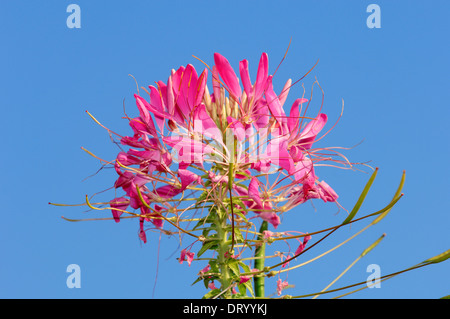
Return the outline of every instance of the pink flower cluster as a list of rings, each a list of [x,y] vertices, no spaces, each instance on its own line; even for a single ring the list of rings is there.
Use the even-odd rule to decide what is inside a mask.
[[[207,191],[230,186],[234,197],[243,199],[236,206],[237,211],[253,211],[256,215],[276,227],[280,224],[279,214],[311,199],[318,198],[326,202],[335,202],[338,196],[328,184],[316,177],[314,166],[324,158],[315,155],[314,144],[327,121],[327,116],[321,112],[312,118],[307,118],[301,108],[310,102],[303,97],[295,99],[287,115],[283,108],[293,81],[288,80],[279,94],[275,93],[273,85],[273,76],[269,74],[268,56],[263,52],[259,62],[255,83],[250,80],[248,60],[242,60],[239,64],[240,80],[227,59],[215,52],[213,68],[206,67],[199,76],[192,64],[173,70],[166,82],[158,81],[155,86],[148,86],[148,98],[135,94],[135,99],[139,115],[129,120],[133,135],[121,137],[120,143],[129,149],[118,154],[114,165],[118,176],[114,188],[123,190],[124,195],[109,201],[113,217],[117,223],[129,207],[137,211],[140,223],[139,237],[146,243],[144,222],[150,222],[157,228],[161,228],[166,219],[179,214],[177,196],[183,196],[185,192]],[[272,184],[262,181],[260,176],[268,178],[272,174],[278,174],[280,178]],[[212,91],[208,87],[207,80],[211,73]]]

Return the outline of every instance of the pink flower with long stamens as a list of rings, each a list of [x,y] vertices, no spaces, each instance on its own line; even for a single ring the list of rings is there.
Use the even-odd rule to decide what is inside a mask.
[[[164,81],[157,81],[145,88],[139,85],[132,104],[138,109],[135,117],[125,116],[131,132],[126,137],[106,129],[119,150],[114,160],[101,160],[102,167],[111,168],[117,176],[110,190],[115,194],[106,199],[94,202],[86,195],[86,204],[94,211],[110,211],[108,219],[117,222],[133,217],[138,222],[137,234],[142,243],[153,242],[149,237],[154,232],[177,238],[182,246],[178,262],[192,264],[197,253],[196,261],[204,261],[208,264],[200,270],[196,282],[202,281],[208,290],[204,298],[238,298],[251,296],[264,297],[264,280],[276,274],[276,269],[281,267],[280,274],[299,267],[291,266],[302,253],[316,246],[321,240],[306,248],[311,236],[299,230],[278,230],[287,212],[307,201],[317,200],[339,204],[337,192],[320,177],[320,166],[353,166],[335,147],[320,147],[318,142],[330,131],[323,133],[329,119],[320,106],[319,112],[306,115],[314,101],[298,95],[290,101],[296,82],[288,78],[280,91],[275,78],[278,68],[271,75],[268,54],[261,53],[255,76],[250,75],[247,59],[240,60],[237,73],[226,58],[218,53],[214,53],[212,67],[200,60],[206,66],[200,74],[191,63],[172,70]],[[275,290],[279,296],[289,286],[287,281],[278,278]],[[266,255],[269,245],[284,243],[289,247]],[[265,263],[271,258],[281,258],[279,264]],[[346,225],[352,216],[338,227]],[[192,240],[185,246],[185,240]]]
[[[247,273],[249,268],[240,261],[246,250],[250,234],[247,230],[255,218],[268,225],[251,246],[259,247],[277,242],[290,234],[284,231],[276,233],[266,228],[278,229],[281,223],[281,214],[309,200],[320,199],[326,202],[336,202],[339,196],[325,181],[317,179],[317,164],[330,158],[323,155],[324,148],[314,148],[328,120],[323,112],[307,118],[302,106],[307,110],[311,100],[297,96],[287,113],[284,108],[287,103],[293,82],[288,78],[281,91],[275,88],[274,74],[270,74],[268,54],[261,54],[254,79],[250,76],[249,63],[246,59],[240,60],[237,73],[228,60],[219,53],[215,53],[212,67],[207,66],[200,74],[191,63],[172,71],[166,81],[157,81],[143,90],[149,95],[133,94],[138,113],[134,118],[126,117],[131,130],[130,136],[119,136],[121,149],[113,163],[117,178],[114,184],[115,196],[108,204],[114,221],[119,223],[124,213],[139,220],[138,237],[146,244],[149,229],[170,235],[177,234],[181,238],[192,237],[203,244],[199,256],[211,250],[218,255],[217,260],[213,259],[200,271],[199,277],[208,272],[207,284],[213,291],[217,289],[213,280],[219,280],[225,290],[237,283],[243,284],[235,294],[240,294],[253,275],[238,275],[241,268]],[[224,267],[223,259],[233,267],[231,275],[237,276],[231,281],[222,281],[216,273]],[[179,263],[187,262],[190,267],[195,255],[192,244],[180,252]],[[278,252],[282,259],[281,267],[289,267],[290,253]],[[295,255],[303,252],[310,237],[306,235],[295,251]],[[287,281],[277,281],[277,294],[287,287]],[[192,220],[196,226],[191,229],[187,227]]]
[[[121,209],[129,207],[140,210],[156,225],[160,225],[163,218],[154,219],[154,204],[179,196],[196,185],[207,186],[202,176],[207,176],[214,188],[226,187],[229,183],[229,174],[225,169],[234,161],[233,195],[249,197],[241,200],[256,216],[270,223],[275,229],[281,223],[276,203],[259,189],[259,183],[254,174],[272,174],[280,169],[293,178],[293,182],[281,188],[290,208],[317,197],[329,202],[337,201],[338,195],[323,181],[318,183],[314,168],[313,145],[327,121],[326,114],[320,113],[304,126],[300,107],[309,100],[298,97],[292,105],[288,117],[283,109],[292,83],[289,78],[280,94],[276,94],[273,85],[273,75],[269,74],[268,56],[263,52],[258,65],[256,79],[253,85],[249,72],[249,61],[240,60],[238,76],[234,71],[228,60],[219,53],[215,53],[212,71],[212,94],[207,85],[208,71],[207,67],[199,76],[193,65],[182,66],[173,71],[166,82],[158,81],[155,86],[149,86],[149,101],[138,94],[134,94],[140,117],[129,119],[134,135],[121,137],[121,143],[131,148],[118,154],[115,167],[119,176],[114,187],[124,189],[126,195],[119,198],[124,202],[128,201],[128,206],[111,202],[113,217],[118,222]],[[160,206],[160,214],[166,214],[172,207],[168,202]],[[195,173],[197,169],[207,169],[206,164],[210,170],[206,175]],[[236,205],[236,209],[243,211],[243,207]],[[277,189],[272,189],[272,193],[277,193]]]

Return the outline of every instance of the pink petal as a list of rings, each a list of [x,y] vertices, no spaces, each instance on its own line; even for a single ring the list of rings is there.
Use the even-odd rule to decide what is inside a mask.
[[[194,132],[198,132],[206,137],[218,140],[222,140],[222,134],[220,130],[215,123],[211,118],[209,114],[206,110],[206,106],[204,104],[200,104],[200,105],[196,107],[194,111],[193,118]]]
[[[280,91],[279,99],[282,106],[283,106],[286,100],[290,90],[290,88],[292,84],[292,80],[290,79],[288,79],[283,88],[281,92]]]
[[[181,252],[179,260],[179,263],[182,264],[183,262],[184,260],[185,262],[186,250],[187,249],[183,249]]]
[[[208,284],[208,288],[212,290],[217,289],[217,288],[214,283],[214,281],[213,281]]]
[[[259,214],[259,217],[271,224],[275,229],[281,223],[280,218],[275,212],[270,212],[264,211]]]
[[[296,163],[300,161],[304,158],[304,150],[300,147],[296,145],[290,146],[289,153],[292,158],[295,164]]]
[[[227,59],[218,53],[215,53],[214,56],[215,65],[219,74],[235,99],[238,100],[242,93],[237,76],[229,63]]]
[[[152,109],[149,104],[145,99],[140,96],[136,94],[134,94],[135,100],[136,98],[136,102],[141,118],[146,122],[147,122],[151,119],[150,118],[149,110]]]
[[[150,92],[150,99],[151,101],[150,105],[156,109],[159,113],[154,115],[155,117],[156,122],[160,130],[160,132],[163,132],[165,117],[158,114],[163,114],[165,113],[162,98],[158,90],[158,89],[153,86],[149,86]]]
[[[166,185],[158,188],[153,192],[159,196],[165,198],[170,198],[175,196],[182,192],[181,191],[181,190],[171,185]]]
[[[272,231],[266,230],[264,231],[263,232],[264,238],[267,239],[273,236],[274,234]]]
[[[299,105],[307,102],[308,100],[304,98],[299,98],[294,101],[294,102],[292,106],[291,105],[290,115],[287,121],[288,121],[288,127],[290,132],[294,132],[298,129],[297,127],[299,123],[300,118],[300,114]]]
[[[190,266],[193,260],[195,253],[189,252],[186,253],[187,257],[187,261],[189,266]]]
[[[194,103],[195,106],[200,105],[200,104],[202,101],[204,93],[208,75],[208,69],[205,68],[204,70],[199,77],[197,83],[196,91],[196,95]]]
[[[198,178],[198,175],[194,173],[184,169],[179,169],[178,172],[178,176],[180,177],[181,183],[182,185],[180,190],[182,191],[186,189],[187,185],[188,186]]]
[[[147,241],[146,234],[144,230],[143,225],[144,219],[142,218],[140,218],[140,226],[139,237],[144,243],[144,245]]]
[[[263,173],[267,173],[270,169],[271,164],[270,159],[264,158],[260,160],[258,160],[256,161],[251,163],[251,168]]]
[[[119,197],[121,198],[116,198],[110,201],[110,207],[122,210],[126,210],[129,205],[129,200],[123,197]],[[120,222],[120,216],[121,216],[123,212],[121,211],[116,210],[112,209],[112,214],[116,223]]]
[[[190,89],[195,85],[197,81],[197,75],[194,68],[190,64],[184,69],[180,79],[180,84],[178,93],[176,101],[178,106],[179,106],[181,111],[185,114],[189,114],[194,106],[195,93],[195,89]]]
[[[294,173],[294,177],[297,182],[300,183],[305,184],[309,184],[311,187],[315,182],[316,178],[314,170],[313,163],[308,157],[305,157],[295,165]]]
[[[269,143],[267,147],[266,154],[267,158],[271,160],[271,163],[285,169],[288,173],[292,173],[295,168],[294,163],[292,158],[287,150],[287,141],[278,139],[272,139]]]
[[[181,263],[182,265],[183,261],[187,261],[190,267],[192,260],[193,262],[194,255],[195,254],[191,252],[186,250],[187,249],[183,249],[181,252],[181,253],[179,260],[180,265]]]
[[[117,161],[118,161],[123,165],[127,166],[139,164],[142,161],[139,158],[130,154],[128,154],[124,152],[120,152],[117,156]]]
[[[248,187],[248,196],[252,199],[261,207],[263,206],[260,196],[259,191],[259,186],[258,179],[254,177],[252,177]]]
[[[239,141],[243,141],[245,138],[245,130],[243,124],[239,121],[228,115],[227,120],[229,124],[229,127],[232,131]]]
[[[300,145],[304,148],[306,149],[310,149],[317,135],[322,129],[326,123],[327,121],[327,115],[322,113],[318,115],[317,119],[310,122],[307,125],[304,129],[301,134],[301,137],[298,143]]]
[[[322,181],[318,183],[319,192],[320,196],[324,202],[335,202],[338,198],[339,197],[336,193],[325,181]]]
[[[303,243],[301,243],[295,252],[294,255],[298,255],[299,254],[303,251],[306,246],[307,242],[311,239],[311,236],[310,235],[303,237]]]
[[[283,289],[284,289],[288,286],[288,282],[287,281],[283,281],[280,279],[278,279],[277,282],[277,294],[280,295],[281,295]]]
[[[254,87],[254,92],[255,92],[254,96],[255,100],[257,100],[262,97],[266,89],[268,77],[268,56],[265,52],[261,56],[258,68],[256,81]]]
[[[167,94],[166,92],[167,99],[166,106],[169,114],[174,115],[174,103],[175,105],[173,89],[172,84],[172,77],[169,77],[167,84]]]
[[[288,132],[286,115],[285,114],[279,99],[277,95],[275,93],[273,89],[272,81],[272,77],[270,76],[268,80],[269,82],[267,89],[265,93],[266,99],[271,113],[275,118],[280,125],[281,130],[281,134]]]
[[[251,99],[253,90],[253,87],[250,79],[248,65],[248,61],[246,60],[242,60],[239,65],[240,73],[240,75],[244,89],[245,92],[249,100]]]
[[[249,282],[248,281],[252,278],[249,276],[240,276],[240,280],[239,285],[243,283]]]
[[[265,100],[261,98],[255,106],[252,112],[252,118],[254,122],[256,129],[264,128],[268,125],[270,117],[270,111]]]
[[[200,269],[200,273],[205,273],[209,271],[210,269],[210,265],[209,264],[201,270]]]

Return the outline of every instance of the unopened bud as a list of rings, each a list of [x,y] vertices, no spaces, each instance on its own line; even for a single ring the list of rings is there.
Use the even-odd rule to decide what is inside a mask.
[[[206,108],[210,114],[211,112],[212,114],[211,105],[211,99],[209,91],[207,86],[205,84],[205,88],[204,95],[203,97]]]
[[[228,97],[225,97],[225,114],[226,116],[230,116],[231,114],[231,108],[230,101]]]

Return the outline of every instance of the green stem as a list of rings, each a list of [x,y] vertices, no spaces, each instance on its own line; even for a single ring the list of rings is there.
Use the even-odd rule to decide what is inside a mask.
[[[260,271],[264,270],[265,258],[265,245],[266,245],[263,241],[263,232],[268,229],[268,225],[267,221],[263,221],[260,228],[259,232],[262,233],[258,236],[258,240],[262,240],[262,244],[255,250],[255,256],[254,267]],[[265,276],[254,276],[255,296],[258,297],[265,297],[265,292],[264,287],[265,289]]]
[[[228,288],[231,283],[230,273],[228,265],[226,261],[225,255],[229,250],[229,243],[227,239],[227,233],[226,229],[227,225],[227,217],[225,212],[218,209],[217,212],[217,216],[216,230],[218,237],[220,240],[218,250],[218,255],[217,259],[221,274],[220,283],[221,281],[221,289],[222,291]],[[226,299],[230,295],[230,291],[228,291],[223,295]]]

